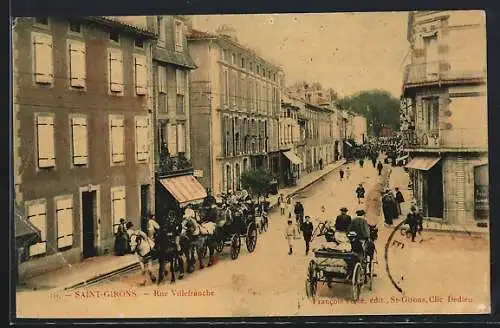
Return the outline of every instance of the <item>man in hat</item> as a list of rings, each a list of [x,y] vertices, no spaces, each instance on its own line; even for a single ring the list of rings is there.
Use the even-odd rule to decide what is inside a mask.
[[[294,209],[295,218],[297,223],[301,226],[303,222],[304,218],[304,208],[301,202],[300,201],[296,201]]]
[[[383,170],[383,165],[381,161],[379,161],[377,165],[378,175],[381,176],[382,168]]]
[[[365,195],[365,190],[361,182],[356,189],[355,192],[357,196],[358,202],[358,204],[360,204],[362,203],[362,199],[364,199]]]
[[[356,211],[356,216],[352,219],[351,223],[348,228],[348,232],[352,231],[356,233],[360,241],[366,241],[369,237],[370,239],[370,232],[368,224],[366,218],[365,220],[365,216],[366,212],[362,209],[360,209]]]
[[[405,223],[409,225],[412,238],[412,242],[415,242],[415,238],[418,230],[422,230],[423,217],[421,215],[417,210],[416,206],[411,206],[411,211],[407,216]]]
[[[216,217],[216,211],[214,207],[216,204],[216,200],[214,196],[212,195],[211,191],[208,187],[207,190],[207,195],[204,199],[202,205],[206,212],[206,218],[210,221],[215,221]]]
[[[309,245],[312,238],[313,230],[313,225],[311,221],[310,220],[310,216],[305,216],[305,220],[301,225],[301,229],[305,243],[306,249],[305,254],[308,255],[309,249]]]
[[[402,193],[397,186],[395,189],[395,197],[397,204],[398,215],[400,215],[402,214],[401,207],[401,203],[404,203],[405,201],[405,200]]]
[[[347,232],[352,220],[351,216],[347,214],[348,210],[345,206],[340,209],[341,213],[336,217],[335,226],[335,230],[338,232]]]
[[[392,226],[393,223],[394,213],[393,214],[394,208],[392,198],[390,195],[390,190],[386,189],[383,194],[382,199],[382,208],[384,217],[385,225],[388,226]]]

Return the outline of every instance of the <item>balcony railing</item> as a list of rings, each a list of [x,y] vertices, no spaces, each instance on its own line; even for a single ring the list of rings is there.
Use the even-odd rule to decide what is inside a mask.
[[[174,156],[170,155],[164,150],[159,156],[159,162],[157,168],[157,174],[160,176],[168,176],[188,174],[193,171],[192,163],[185,157],[184,153],[179,153]]]
[[[412,149],[439,149],[488,150],[488,142],[487,127],[483,128],[454,128],[437,130],[419,131],[409,130],[403,131],[403,135],[407,148]]]
[[[406,66],[404,74],[403,82],[405,85],[410,84],[429,83],[441,81],[443,82],[447,81],[462,80],[482,80],[485,76],[485,70],[477,69],[478,70],[466,69],[456,69],[447,62],[443,61],[436,61],[434,62],[430,62],[419,64],[411,64]]]

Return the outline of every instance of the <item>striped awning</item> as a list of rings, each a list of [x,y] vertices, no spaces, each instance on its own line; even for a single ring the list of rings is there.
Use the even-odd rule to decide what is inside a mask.
[[[298,165],[302,164],[302,160],[292,151],[288,151],[283,153],[283,155],[289,159],[292,163]]]
[[[405,167],[407,168],[421,170],[427,171],[431,169],[441,158],[439,157],[430,157],[420,156],[412,159]]]
[[[187,205],[188,203],[198,201],[204,199],[207,195],[205,188],[201,185],[195,177],[191,175],[182,176],[169,178],[160,179],[160,182],[166,189],[178,202],[181,207]]]
[[[350,147],[352,147],[352,144],[350,142],[346,141],[344,142]]]

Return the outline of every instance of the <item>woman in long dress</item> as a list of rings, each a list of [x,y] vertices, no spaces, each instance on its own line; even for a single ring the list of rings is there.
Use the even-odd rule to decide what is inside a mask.
[[[117,232],[115,236],[115,245],[114,249],[117,256],[122,256],[128,253],[129,240],[127,232],[126,233],[125,221],[124,219],[120,219],[120,223],[117,229]]]

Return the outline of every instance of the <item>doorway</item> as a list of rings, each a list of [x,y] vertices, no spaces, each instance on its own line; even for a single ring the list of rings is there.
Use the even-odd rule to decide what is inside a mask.
[[[146,231],[147,229],[148,215],[150,211],[149,205],[150,189],[150,185],[148,184],[146,185],[141,185],[140,192],[140,198],[141,204],[140,202],[141,216],[141,227],[142,231]]]
[[[82,197],[81,201],[82,207],[82,222],[83,246],[82,244],[83,258],[92,257],[96,255],[95,238],[95,231],[96,197],[96,191],[82,192]]]
[[[428,215],[429,217],[438,218],[443,218],[444,197],[443,196],[443,185],[442,166],[441,162],[439,162],[428,171],[427,178],[427,185]]]

